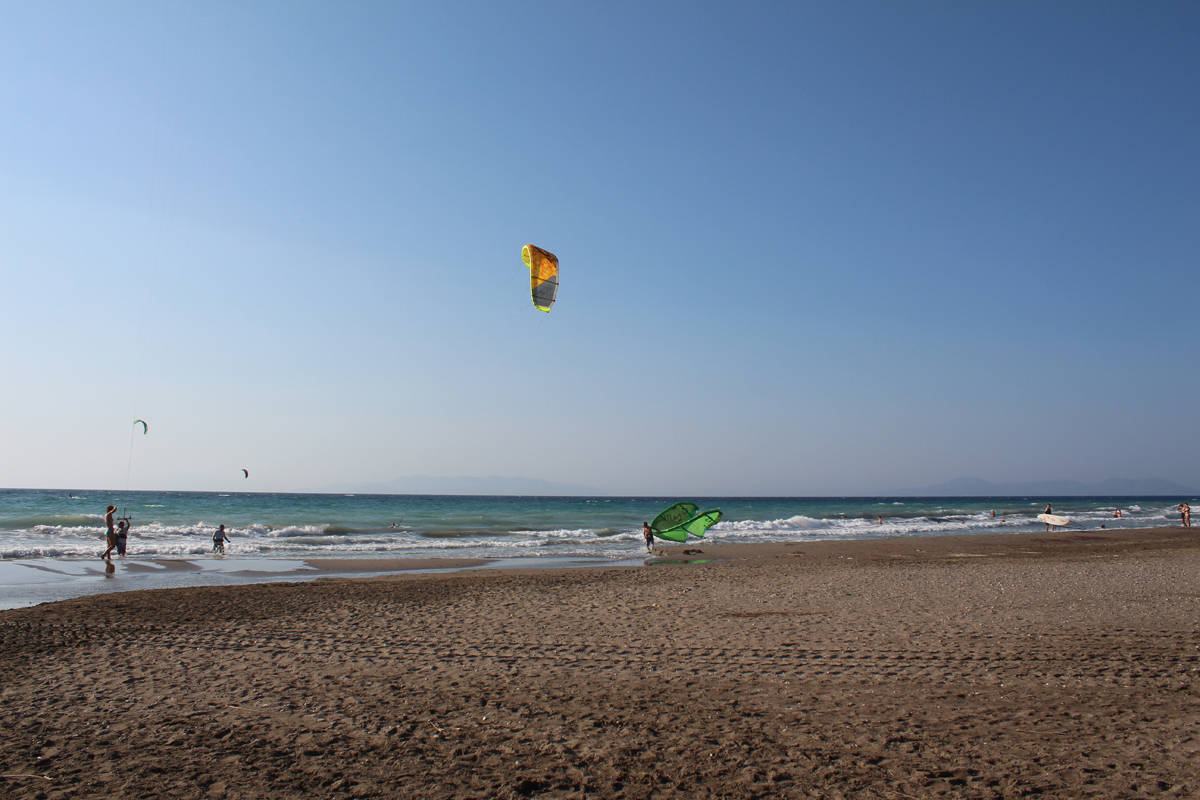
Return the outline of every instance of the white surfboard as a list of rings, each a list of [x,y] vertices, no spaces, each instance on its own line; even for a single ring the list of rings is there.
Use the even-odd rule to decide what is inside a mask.
[[[1050,525],[1057,526],[1066,526],[1070,521],[1069,517],[1043,513],[1036,516],[1038,519]]]

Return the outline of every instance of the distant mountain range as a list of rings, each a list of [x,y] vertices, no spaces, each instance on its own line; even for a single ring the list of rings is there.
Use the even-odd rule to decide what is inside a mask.
[[[1007,482],[996,482],[974,477],[964,477],[941,483],[904,489],[894,494],[906,496],[1027,496],[1031,495],[1060,496],[1082,495],[1089,496],[1196,495],[1198,490],[1170,480],[1158,478],[1112,479],[1096,482],[1085,482],[1070,480],[1054,480]]]
[[[347,492],[371,494],[427,494],[450,495],[525,495],[548,496],[587,496],[595,493],[594,487],[556,482],[533,478],[506,476],[437,476],[417,475],[400,477],[387,481],[359,483],[321,489],[326,492]]]
[[[1096,482],[1057,480],[998,482],[975,477],[963,477],[940,483],[878,493],[882,496],[1133,496],[1161,495],[1193,498],[1200,497],[1200,490],[1170,480],[1158,478],[1113,479]],[[413,475],[394,478],[390,480],[326,486],[312,491],[331,493],[466,495],[587,496],[599,494],[596,487],[515,476],[443,476]]]

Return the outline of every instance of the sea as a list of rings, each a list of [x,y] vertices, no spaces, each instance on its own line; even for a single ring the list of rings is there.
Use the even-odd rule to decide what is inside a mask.
[[[261,580],[275,571],[294,579],[296,565],[309,558],[481,558],[501,560],[505,566],[644,563],[645,555],[640,525],[674,502],[688,499],[703,509],[720,508],[723,520],[708,531],[706,540],[726,542],[766,542],[1031,532],[1045,529],[1035,517],[1050,503],[1055,514],[1071,517],[1070,529],[1126,529],[1178,524],[1177,503],[1193,498],[1156,496],[1056,497],[578,497],[261,493],[56,489],[0,489],[0,609],[114,589]],[[103,513],[109,503],[131,520],[129,552],[121,571],[105,571],[97,556],[104,547]],[[223,556],[211,553],[213,531],[223,523],[231,540]],[[194,569],[162,569],[171,559],[186,562]],[[124,566],[138,563],[157,567],[138,571]]]

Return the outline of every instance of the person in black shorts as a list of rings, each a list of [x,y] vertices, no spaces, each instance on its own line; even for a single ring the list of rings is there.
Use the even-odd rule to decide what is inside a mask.
[[[128,533],[130,524],[128,518],[123,518],[117,523],[116,538],[117,555],[126,556]]]
[[[213,552],[225,553],[224,543],[230,540],[225,531],[225,527],[222,523],[214,533],[213,538]]]

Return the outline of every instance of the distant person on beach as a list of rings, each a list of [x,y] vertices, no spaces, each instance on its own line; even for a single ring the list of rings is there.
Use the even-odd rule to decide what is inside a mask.
[[[1047,503],[1045,510],[1043,513],[1049,515],[1053,513],[1052,508],[1050,503]],[[1051,526],[1049,522],[1046,522],[1045,527],[1045,532],[1050,532]]]
[[[1183,527],[1190,527],[1190,505],[1186,502],[1181,502],[1177,507],[1181,514],[1181,522]]]
[[[1122,518],[1122,512],[1120,509],[1116,509],[1113,516],[1118,519]]]
[[[996,515],[994,510],[991,510],[990,515],[990,517],[994,519]]]
[[[225,542],[230,541],[230,540],[225,531],[225,526],[221,523],[213,536],[213,552],[225,553]]]
[[[103,559],[108,559],[112,550],[117,546],[117,535],[114,526],[114,514],[117,508],[113,505],[108,505],[104,516],[104,520],[106,528],[106,543],[107,547],[100,557]]]
[[[123,557],[126,555],[127,547],[128,534],[130,523],[127,518],[123,518],[118,522],[116,536],[117,551],[118,555]]]
[[[644,521],[643,524],[643,535],[646,548],[648,552],[652,552],[653,534],[652,530],[649,524]]]
[[[877,520],[877,525],[882,525],[883,523],[882,517],[878,515]]]

